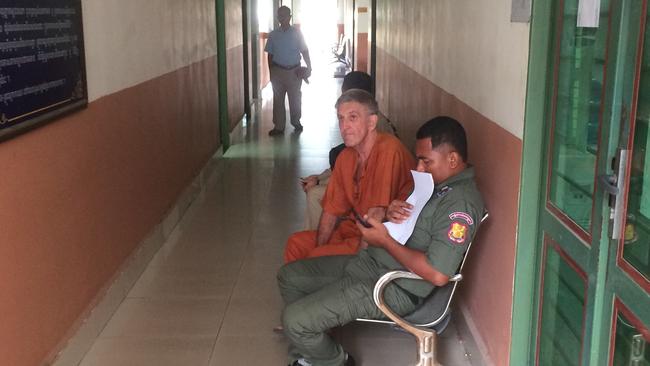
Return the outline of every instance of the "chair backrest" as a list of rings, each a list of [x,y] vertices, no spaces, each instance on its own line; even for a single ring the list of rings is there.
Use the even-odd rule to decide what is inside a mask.
[[[338,42],[336,45],[332,50],[333,54],[335,58],[340,60],[344,58],[345,58],[347,43],[347,37],[345,34],[341,34],[339,38]]]
[[[417,326],[426,327],[434,327],[443,321],[448,314],[452,300],[459,282],[462,280],[462,270],[473,242],[473,239],[469,244],[465,252],[456,275],[452,277],[448,283],[444,286],[435,288],[430,295],[426,297],[423,303],[414,311],[407,315],[403,319]],[[489,213],[485,212],[479,223],[479,229],[483,222],[487,219]]]
[[[345,36],[342,32],[339,36],[336,46],[334,49],[336,55],[340,54],[341,47],[342,47]]]

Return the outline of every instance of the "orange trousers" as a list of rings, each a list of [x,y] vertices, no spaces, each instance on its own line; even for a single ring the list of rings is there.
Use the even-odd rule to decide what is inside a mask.
[[[336,230],[333,234],[329,242],[320,246],[316,245],[316,237],[317,231],[303,231],[292,234],[288,239],[284,254],[284,259],[285,263],[292,262],[301,259],[323,256],[342,255],[353,255],[357,253],[361,240],[360,233],[356,235],[351,235],[352,233],[347,230]]]

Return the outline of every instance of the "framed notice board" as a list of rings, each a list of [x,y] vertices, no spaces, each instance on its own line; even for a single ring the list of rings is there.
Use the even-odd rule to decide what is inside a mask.
[[[81,0],[0,0],[0,141],[53,120],[62,115],[87,105],[87,95],[83,39]]]

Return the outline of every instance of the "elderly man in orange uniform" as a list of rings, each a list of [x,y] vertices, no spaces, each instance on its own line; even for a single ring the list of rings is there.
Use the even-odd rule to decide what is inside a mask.
[[[285,264],[299,259],[330,255],[345,255],[356,254],[361,244],[361,234],[354,221],[355,214],[369,216],[381,221],[385,217],[387,206],[395,199],[404,200],[414,188],[410,170],[415,168],[415,161],[412,155],[396,137],[376,131],[378,116],[378,106],[372,95],[365,91],[357,89],[351,89],[342,94],[336,104],[340,132],[346,146],[339,156],[322,201],[323,211],[319,223],[318,230],[297,232],[289,237],[284,254]]]

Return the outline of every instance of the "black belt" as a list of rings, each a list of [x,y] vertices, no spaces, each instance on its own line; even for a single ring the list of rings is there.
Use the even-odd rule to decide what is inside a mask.
[[[275,63],[273,63],[273,66],[278,67],[285,70],[290,70],[294,69],[301,66],[300,65],[300,64],[295,65],[291,66],[286,66]]]

